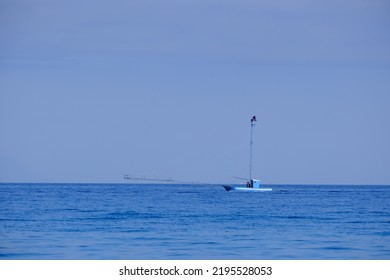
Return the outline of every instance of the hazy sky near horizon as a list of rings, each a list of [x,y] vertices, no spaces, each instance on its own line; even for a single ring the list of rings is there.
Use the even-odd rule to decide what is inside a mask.
[[[235,181],[232,176],[248,177],[250,118],[255,114],[258,120],[254,133],[254,175],[265,183],[317,184],[390,184],[390,1],[328,0],[280,0],[195,0],[122,0],[110,1],[88,0],[0,0],[0,182],[123,182],[122,174],[214,183]]]

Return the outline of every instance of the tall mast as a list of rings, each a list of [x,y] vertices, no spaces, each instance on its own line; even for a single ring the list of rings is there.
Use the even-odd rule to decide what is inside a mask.
[[[250,157],[249,174],[249,179],[251,183],[252,177],[252,158],[253,142],[253,128],[255,125],[256,120],[256,116],[253,116],[251,119],[251,125],[250,142]]]

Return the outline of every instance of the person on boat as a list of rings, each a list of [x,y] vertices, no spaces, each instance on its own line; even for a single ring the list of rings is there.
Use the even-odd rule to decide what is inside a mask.
[[[247,188],[252,188],[252,186],[250,182],[248,180],[247,184]]]

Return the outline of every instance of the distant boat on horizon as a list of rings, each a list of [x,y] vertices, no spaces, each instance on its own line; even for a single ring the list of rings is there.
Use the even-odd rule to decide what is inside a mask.
[[[236,186],[238,185],[223,185],[226,191],[238,191],[253,192],[253,191],[257,192],[272,191],[272,188],[262,188],[260,182],[260,180],[256,179],[252,179],[252,160],[253,140],[253,128],[255,125],[257,120],[255,114],[251,119],[251,123],[250,144],[250,152],[249,173],[249,178],[248,182],[244,185]]]

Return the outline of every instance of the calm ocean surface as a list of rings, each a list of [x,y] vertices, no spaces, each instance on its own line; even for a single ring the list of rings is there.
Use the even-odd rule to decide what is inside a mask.
[[[0,259],[386,259],[390,259],[390,186],[314,186],[272,185],[273,192],[258,193],[226,192],[220,185],[145,185],[113,184],[0,184]]]

